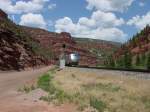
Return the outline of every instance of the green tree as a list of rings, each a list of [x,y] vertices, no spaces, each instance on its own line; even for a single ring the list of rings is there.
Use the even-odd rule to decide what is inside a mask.
[[[140,56],[138,54],[136,57],[136,66],[139,66],[140,64]]]
[[[112,56],[109,56],[108,59],[108,67],[115,67],[115,62]]]
[[[125,51],[124,60],[124,67],[127,68],[131,68],[132,66],[132,57],[130,53],[126,52]]]
[[[147,63],[147,69],[150,70],[150,53],[148,54]]]
[[[144,52],[141,57],[141,63],[144,67],[145,66],[146,56]]]
[[[120,57],[120,58],[116,60],[116,63],[117,67],[122,68],[124,65],[124,57]]]

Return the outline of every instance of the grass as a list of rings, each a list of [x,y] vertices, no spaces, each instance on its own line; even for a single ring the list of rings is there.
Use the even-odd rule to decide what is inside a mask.
[[[111,83],[106,84],[98,83],[94,83],[90,84],[84,85],[82,86],[87,90],[98,89],[104,91],[117,92],[122,88],[118,87],[120,86],[114,85]]]
[[[68,69],[70,70],[64,70],[59,72],[55,72],[55,70],[51,71],[50,71],[39,78],[38,85],[49,93],[49,95],[47,96],[42,97],[41,99],[49,102],[58,105],[65,103],[71,103],[75,104],[78,108],[78,110],[76,111],[101,112],[150,112],[150,86],[149,88],[150,81],[148,80],[137,79],[124,76],[121,77],[117,75],[112,75],[108,72],[110,75],[104,74],[106,73],[101,73],[101,75],[98,75],[92,72],[88,71],[79,71],[73,68]]]
[[[54,77],[53,74],[55,73],[55,69],[53,69],[51,70],[40,77],[39,76],[38,84],[37,82],[38,87],[48,92],[50,94],[47,96],[41,97],[41,100],[46,100],[44,101],[52,102],[52,101],[56,103],[56,99],[57,101],[57,103],[63,103],[65,99],[69,99],[69,96],[62,90],[55,87],[52,81],[53,77]]]
[[[24,85],[24,87],[23,88],[19,88],[18,91],[28,93],[31,91],[36,89],[37,88],[33,85],[29,86]]]
[[[90,106],[91,106],[96,109],[99,111],[97,112],[103,112],[106,107],[106,104],[102,101],[95,98],[91,98],[90,101]]]
[[[38,83],[38,87],[44,89],[42,90],[49,91],[50,89],[50,82],[51,78],[49,74],[47,73],[45,74],[39,78]]]
[[[143,102],[145,106],[145,108],[150,109],[150,97],[144,96],[141,98],[142,103]]]

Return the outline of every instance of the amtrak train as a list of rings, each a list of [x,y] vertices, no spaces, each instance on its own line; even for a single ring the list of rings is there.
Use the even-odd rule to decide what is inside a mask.
[[[65,58],[67,59],[65,59],[66,61],[66,65],[69,66],[77,66],[79,63],[80,59],[80,55],[77,53],[70,53],[72,54],[67,54]]]

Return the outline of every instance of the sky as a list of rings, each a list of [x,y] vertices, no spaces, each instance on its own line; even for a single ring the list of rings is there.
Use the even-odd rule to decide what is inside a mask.
[[[150,24],[150,0],[0,0],[0,8],[8,14],[10,19],[14,21],[16,24],[33,27],[36,27],[48,30],[49,31],[61,33],[59,32],[68,32],[74,37],[88,38],[105,40],[119,42],[125,42],[142,29],[147,25]]]

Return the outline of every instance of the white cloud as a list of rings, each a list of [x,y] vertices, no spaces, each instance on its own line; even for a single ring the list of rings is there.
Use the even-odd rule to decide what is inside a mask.
[[[27,13],[29,14],[25,14],[21,16],[21,20],[19,24],[22,25],[28,26],[41,28],[46,29],[46,23],[42,15],[41,14],[37,14]]]
[[[105,13],[101,11],[95,11],[97,12],[93,12],[92,16],[90,18],[84,17],[79,18],[78,22],[77,23],[73,23],[73,22],[69,17],[65,17],[61,19],[57,20],[55,26],[56,32],[63,32],[63,31],[71,33],[73,36],[80,37],[92,38],[96,39],[100,39],[114,41],[121,41],[121,42],[125,40],[126,34],[123,34],[125,33],[116,27],[118,26],[122,26],[120,25],[124,24],[124,20],[121,18],[117,18],[114,14],[109,12],[110,13]]]
[[[37,12],[38,12],[42,10],[44,6],[45,3],[49,1],[50,0],[30,0],[26,1],[24,0],[16,1],[15,4],[11,1],[13,0],[1,0],[0,3],[0,8],[7,12],[7,13],[12,14],[16,14],[27,13],[32,12],[30,13]]]
[[[130,25],[134,26],[139,29],[143,29],[145,26],[149,24],[150,26],[150,13],[149,11],[146,15],[140,16],[138,15],[134,17],[127,22],[128,25]]]
[[[142,7],[146,4],[143,2],[139,2],[139,6]]]
[[[48,7],[49,10],[51,10],[55,8],[56,8],[56,4],[49,4]]]
[[[91,10],[94,9],[100,10],[103,11],[115,11],[122,12],[130,6],[132,5],[130,4],[132,4],[134,0],[86,0],[88,3],[87,9]]]

